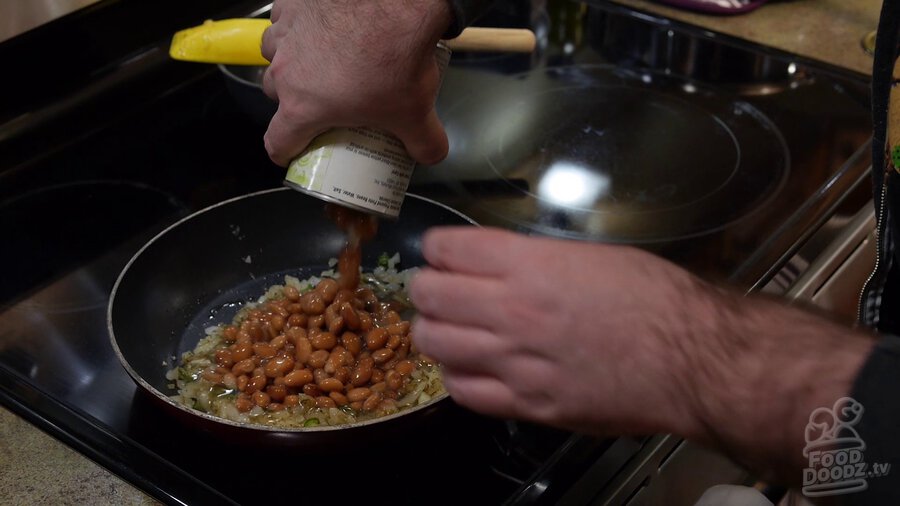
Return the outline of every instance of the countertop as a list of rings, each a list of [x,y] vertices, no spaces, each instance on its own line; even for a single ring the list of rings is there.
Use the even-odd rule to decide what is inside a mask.
[[[9,411],[0,406],[0,504],[9,506],[54,505],[136,505],[145,506],[161,504],[106,470]]]
[[[772,1],[755,10],[745,14],[725,16],[698,13],[670,7],[650,0],[610,0],[611,2],[720,33],[828,64],[866,76],[871,75],[872,57],[862,49],[862,39],[870,32],[876,29],[882,0],[780,0]]]

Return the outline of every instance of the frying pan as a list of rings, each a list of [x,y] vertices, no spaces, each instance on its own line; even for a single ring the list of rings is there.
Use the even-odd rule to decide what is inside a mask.
[[[166,372],[176,366],[183,352],[194,348],[208,326],[230,322],[242,303],[259,298],[271,284],[282,284],[286,273],[303,279],[328,269],[327,260],[337,256],[345,240],[343,233],[325,216],[322,201],[284,187],[254,193],[219,203],[180,220],[153,238],[130,260],[114,284],[108,308],[108,327],[114,351],[131,378],[166,410],[196,428],[228,439],[254,445],[296,446],[333,449],[363,436],[369,440],[388,437],[439,412],[449,402],[446,394],[401,413],[353,424],[287,429],[241,424],[193,410],[169,398],[177,392],[169,388]],[[372,270],[381,253],[400,253],[402,269],[425,264],[420,251],[421,235],[433,225],[475,225],[471,219],[442,204],[411,194],[404,201],[402,212],[396,221],[381,220],[377,236],[363,247],[363,270]]]

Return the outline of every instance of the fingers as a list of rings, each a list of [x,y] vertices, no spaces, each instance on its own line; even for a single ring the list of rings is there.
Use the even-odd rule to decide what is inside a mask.
[[[272,23],[276,23],[281,16],[283,10],[282,5],[283,7],[283,1],[276,0],[272,2],[272,7],[270,13],[270,19]]]
[[[265,95],[269,97],[272,101],[278,102],[278,95],[275,84],[275,74],[277,67],[273,68],[272,64],[264,71],[262,82],[262,89]],[[264,52],[264,57],[269,58],[265,53]]]
[[[457,403],[487,415],[503,418],[520,418],[517,408],[515,393],[499,379],[489,376],[468,374],[446,366],[443,369],[443,383],[448,392]]]
[[[261,53],[264,58],[271,62],[274,58],[280,37],[278,35],[276,25],[273,24],[267,28],[263,33],[261,44]]]
[[[446,158],[449,148],[449,143],[446,133],[434,108],[432,108],[422,122],[414,121],[404,122],[394,128],[394,133],[403,143],[406,150],[413,159],[422,164],[435,164]]]
[[[282,102],[270,123],[264,137],[265,147],[272,161],[279,166],[285,167],[308,146],[311,141],[322,132],[318,130],[310,129],[308,125],[303,126],[302,122],[293,120],[292,116]]]
[[[521,238],[514,233],[494,229],[470,227],[440,227],[429,230],[423,238],[422,248],[424,257],[433,268],[466,274],[500,278],[512,271],[517,250],[521,245]]]
[[[488,330],[439,321],[419,316],[413,323],[411,334],[418,350],[445,365],[461,371],[472,372],[484,372],[495,368],[497,360],[507,354],[504,344],[498,337]]]
[[[497,280],[436,271],[429,268],[422,268],[414,277],[410,284],[410,297],[419,313],[433,319],[463,325],[469,325],[494,330],[498,312],[493,305],[484,302],[506,300],[505,288]]]

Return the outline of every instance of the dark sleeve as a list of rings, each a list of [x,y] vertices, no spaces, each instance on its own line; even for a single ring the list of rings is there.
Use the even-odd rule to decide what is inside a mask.
[[[461,31],[472,23],[479,17],[485,13],[495,2],[495,0],[449,0],[453,17],[454,18],[443,38],[448,39],[458,36]]]
[[[900,338],[893,336],[885,336],[869,356],[854,384],[851,397],[860,403],[863,408],[862,415],[855,427],[864,446],[861,450],[861,462],[865,464],[865,490],[840,495],[842,504],[853,505],[900,505]]]

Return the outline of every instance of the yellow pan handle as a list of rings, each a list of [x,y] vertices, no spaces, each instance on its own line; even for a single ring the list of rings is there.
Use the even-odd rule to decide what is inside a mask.
[[[250,18],[238,18],[215,21],[208,20],[201,25],[177,32],[173,37],[169,53],[173,59],[185,61],[242,65],[268,65],[269,63],[261,54],[262,33],[272,24],[268,19]],[[471,27],[466,29],[456,38],[445,41],[452,51],[531,52],[535,49],[535,34],[528,29],[512,29]]]
[[[272,24],[268,19],[248,18],[240,18],[215,21],[208,20],[201,25],[177,32],[173,37],[169,52],[172,59],[195,62],[246,65],[268,65],[269,61],[261,55],[261,45],[263,32]]]

